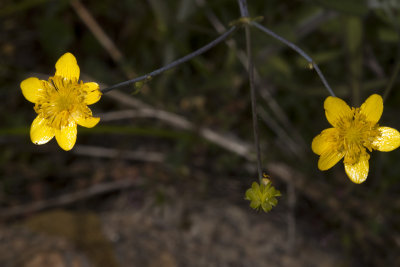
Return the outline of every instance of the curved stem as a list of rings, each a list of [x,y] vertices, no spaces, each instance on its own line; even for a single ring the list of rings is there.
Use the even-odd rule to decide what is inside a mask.
[[[172,62],[169,64],[149,73],[133,79],[117,84],[101,90],[103,94],[112,90],[132,84],[141,81],[149,79],[181,64],[207,51],[221,42],[228,38],[231,33],[237,29],[233,26],[223,34],[217,38],[206,45],[195,51],[177,60]]]
[[[391,76],[389,80],[389,82],[387,86],[384,91],[383,97],[383,101],[386,101],[392,89],[394,84],[395,84],[397,77],[400,71],[400,47],[399,45],[397,60],[395,67]]]
[[[263,32],[285,44],[291,48],[299,54],[311,64],[311,65],[316,71],[318,75],[323,83],[325,87],[332,96],[336,96],[335,95],[321,71],[318,66],[312,59],[311,57],[306,54],[303,50],[291,42],[273,32],[260,24],[256,22],[252,21],[251,24]]]

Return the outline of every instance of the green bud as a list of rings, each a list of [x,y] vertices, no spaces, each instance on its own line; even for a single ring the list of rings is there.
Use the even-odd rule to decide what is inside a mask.
[[[277,205],[278,201],[275,197],[281,196],[281,192],[274,188],[269,180],[265,179],[260,185],[256,182],[252,182],[252,187],[247,190],[245,194],[245,199],[250,201],[250,207],[256,210],[261,210],[261,209],[265,212],[269,212],[272,208]]]
[[[134,85],[135,91],[131,93],[133,94],[131,95],[135,95],[139,93],[145,84],[152,80],[152,76],[147,76],[146,79],[143,80],[135,83]]]

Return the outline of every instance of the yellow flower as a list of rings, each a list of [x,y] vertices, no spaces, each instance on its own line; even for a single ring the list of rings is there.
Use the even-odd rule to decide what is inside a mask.
[[[345,171],[352,182],[359,184],[365,181],[368,175],[369,169],[369,155],[367,150],[391,151],[400,146],[400,135],[397,130],[389,127],[380,127],[378,123],[383,111],[383,101],[381,95],[373,94],[362,104],[360,108],[350,108],[344,101],[339,98],[330,96],[325,100],[324,105],[325,113],[328,121],[334,127],[326,129],[313,139],[312,146],[313,152],[319,155],[318,168],[321,170],[327,170],[334,166],[338,161],[344,158]]]
[[[38,145],[44,144],[48,142],[55,136],[58,143],[61,148],[67,151],[73,148],[76,141],[77,131],[77,124],[89,128],[93,127],[99,122],[100,118],[93,117],[91,111],[87,106],[95,103],[100,99],[101,95],[98,84],[93,82],[85,83],[79,81],[80,69],[74,56],[70,53],[66,53],[56,62],[56,73],[46,81],[33,77],[23,80],[20,85],[24,96],[28,101],[35,103],[34,109],[38,115],[34,120],[31,126],[30,135],[32,142]]]

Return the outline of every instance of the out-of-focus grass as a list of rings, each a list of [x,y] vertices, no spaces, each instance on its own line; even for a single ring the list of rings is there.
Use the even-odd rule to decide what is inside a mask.
[[[108,85],[127,80],[123,69],[116,64],[78,17],[67,1],[18,1],[4,0],[0,5],[0,95],[3,100],[0,106],[0,181],[5,189],[1,195],[0,204],[5,207],[31,199],[47,198],[47,193],[34,193],[29,189],[31,184],[44,181],[51,190],[65,191],[64,184],[60,185],[48,177],[55,177],[72,163],[83,159],[62,152],[55,145],[48,148],[55,157],[33,152],[36,147],[29,143],[28,128],[34,117],[33,105],[24,99],[18,84],[33,73],[53,74],[56,59],[68,50],[77,57],[82,73]],[[336,93],[350,103],[359,103],[372,93],[383,94],[395,63],[399,38],[393,23],[400,23],[400,16],[390,19],[382,8],[368,6],[366,1],[339,1],[335,0],[295,1],[270,0],[266,1],[249,1],[250,15],[264,17],[263,24],[300,46],[317,62]],[[299,193],[298,205],[299,217],[307,221],[324,218],[317,223],[341,237],[351,262],[363,263],[363,259],[380,264],[393,262],[398,256],[393,254],[398,247],[400,221],[398,215],[400,204],[396,198],[399,191],[400,150],[386,154],[372,153],[370,175],[363,185],[353,185],[345,175],[342,164],[327,172],[317,171],[317,156],[312,154],[310,147],[303,151],[304,157],[301,161],[295,158],[269,127],[260,124],[264,162],[277,161],[285,162],[304,173],[309,183],[323,184],[330,194],[342,202],[341,212],[350,214],[350,219],[363,225],[378,242],[363,244],[365,232],[356,232],[353,226],[339,220],[335,214],[325,214],[327,205],[323,198],[311,201],[306,194]],[[206,16],[210,9],[225,26],[239,16],[237,2],[232,0],[208,1],[206,7],[199,7],[194,0],[104,1],[89,0],[85,5],[124,55],[124,63],[140,75],[151,71],[202,46],[218,35]],[[154,79],[136,97],[152,105],[184,116],[196,124],[231,134],[252,143],[251,120],[247,73],[236,57],[236,51],[231,50],[223,43],[205,54]],[[78,129],[78,143],[130,149],[147,148],[163,151],[169,156],[172,169],[186,166],[186,175],[190,178],[192,168],[200,168],[207,171],[212,180],[223,174],[249,177],[245,160],[214,146],[153,120],[139,119],[105,124],[93,129]],[[269,90],[307,144],[323,129],[328,126],[323,112],[323,101],[327,94],[316,74],[308,69],[305,60],[275,40],[253,29],[252,33],[256,67],[261,77],[260,90]],[[399,129],[399,83],[397,78],[392,93],[386,102],[381,124]],[[124,106],[104,97],[102,101],[92,107],[95,113],[117,110]],[[232,37],[239,49],[244,49],[244,32],[239,30]],[[273,116],[265,100],[258,96],[260,106]],[[11,171],[21,165],[26,166],[26,171]],[[394,13],[399,14],[400,7],[394,7]],[[125,88],[128,93],[134,88]],[[59,163],[50,168],[54,161]],[[30,171],[36,174],[29,176]]]

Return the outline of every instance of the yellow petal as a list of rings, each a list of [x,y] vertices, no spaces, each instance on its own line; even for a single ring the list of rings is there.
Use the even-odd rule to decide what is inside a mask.
[[[318,163],[318,168],[323,171],[323,170],[327,170],[334,166],[337,162],[343,158],[344,154],[339,152],[335,150],[328,150],[324,152],[323,152],[320,157]]]
[[[99,91],[99,86],[97,83],[93,82],[88,82],[90,83],[84,83],[84,89],[87,93],[85,100],[85,103],[88,105],[94,104],[94,103],[98,102],[101,97],[102,94],[100,90]]]
[[[328,128],[330,129],[326,129],[313,139],[312,144],[312,149],[314,153],[320,155],[325,151],[329,149],[332,149],[332,146],[334,146],[336,142],[335,138],[338,134],[337,129],[333,128]]]
[[[78,81],[80,73],[80,70],[75,57],[70,53],[65,53],[64,55],[60,57],[55,66],[56,67],[56,71],[55,75],[58,76],[62,77],[68,80],[74,81]]]
[[[21,82],[20,86],[23,94],[26,99],[31,102],[36,103],[41,94],[44,90],[44,86],[43,81],[39,80],[38,78],[32,77]]]
[[[337,127],[340,122],[343,119],[348,119],[352,118],[353,115],[351,109],[346,103],[346,102],[339,98],[330,96],[325,99],[324,106],[325,112],[327,119],[331,125]]]
[[[365,181],[368,175],[369,169],[369,160],[368,162],[369,157],[364,156],[360,158],[360,159],[357,163],[353,164],[344,164],[346,173],[352,182],[359,184]]]
[[[71,114],[71,115],[75,122],[81,126],[85,127],[90,128],[94,127],[100,120],[100,118],[91,116],[93,115],[89,107],[85,106],[84,109],[82,109],[78,110]]]
[[[47,120],[39,116],[37,116],[34,120],[31,126],[30,132],[30,136],[33,143],[39,145],[40,145],[44,144],[48,142],[54,137],[55,133],[54,129],[51,127],[47,126]]]
[[[100,120],[100,118],[98,117],[90,117],[86,118],[82,117],[77,117],[79,118],[75,119],[76,123],[84,127],[91,128],[97,125],[97,124]]]
[[[68,125],[61,128],[61,130],[57,130],[55,131],[55,135],[57,142],[61,148],[67,151],[71,150],[75,144],[77,135],[77,127],[75,122],[71,121]]]
[[[381,96],[376,94],[373,94],[361,105],[360,112],[366,116],[366,120],[371,121],[369,122],[377,123],[379,120],[382,114],[383,110],[383,101]]]
[[[377,137],[372,144],[372,145],[376,147],[377,150],[386,152],[391,151],[399,147],[400,145],[400,133],[395,129],[388,127],[379,127],[378,130],[380,132],[381,136]]]

